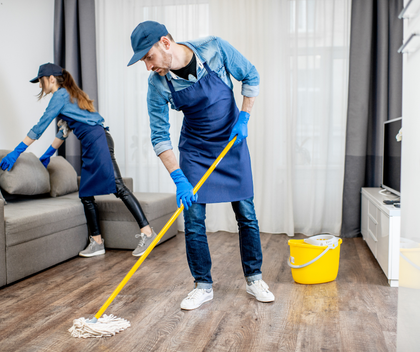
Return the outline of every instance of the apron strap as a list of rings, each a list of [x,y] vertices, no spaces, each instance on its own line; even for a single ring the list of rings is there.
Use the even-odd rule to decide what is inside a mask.
[[[167,82],[167,83],[172,94],[176,93],[175,92],[173,85],[170,79],[169,81],[168,79],[165,74],[165,78]]]
[[[206,62],[203,62],[203,64],[207,72],[207,73],[211,73],[212,71],[209,66],[208,66]]]
[[[172,95],[173,97],[176,92],[171,81],[173,80],[169,80],[165,74],[165,78]],[[209,75],[211,73],[213,72],[207,64],[206,62],[203,62],[204,67]],[[174,104],[175,106],[175,101]]]
[[[175,92],[175,90],[171,81],[171,80],[168,79],[166,75],[165,74],[165,78],[167,82],[167,83],[172,94],[176,93]],[[208,66],[206,62],[203,62],[204,68],[206,69],[207,73],[211,73],[212,71],[209,66]]]

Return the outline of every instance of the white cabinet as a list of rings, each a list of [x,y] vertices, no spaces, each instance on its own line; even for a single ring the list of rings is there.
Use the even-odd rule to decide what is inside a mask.
[[[361,230],[363,237],[386,276],[391,287],[398,287],[399,263],[400,222],[401,216],[401,210],[391,205],[387,205],[382,202],[386,199],[396,198],[392,195],[389,197],[380,194],[381,188],[362,188],[361,195],[362,208],[361,215]]]

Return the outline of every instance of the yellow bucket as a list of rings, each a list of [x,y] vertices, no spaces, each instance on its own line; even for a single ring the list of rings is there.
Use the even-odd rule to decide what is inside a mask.
[[[311,236],[312,241],[320,241],[318,245],[306,243],[305,240],[289,240],[288,243],[290,247],[290,256],[287,262],[291,268],[293,278],[295,282],[302,284],[316,284],[329,282],[335,280],[337,276],[339,267],[340,247],[343,239],[330,235]],[[321,245],[327,243],[329,245]]]

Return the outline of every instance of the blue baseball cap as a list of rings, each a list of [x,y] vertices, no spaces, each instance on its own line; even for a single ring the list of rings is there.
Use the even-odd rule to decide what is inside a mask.
[[[127,66],[131,65],[142,59],[148,52],[154,44],[158,42],[162,36],[166,36],[168,32],[165,26],[157,22],[153,21],[146,21],[139,24],[133,31],[131,35],[131,43],[134,53],[134,54]]]
[[[39,78],[46,76],[48,77],[52,75],[55,76],[62,76],[62,71],[63,69],[59,66],[55,64],[51,63],[48,63],[44,64],[39,67],[38,76],[31,80],[30,81],[31,83],[35,83],[39,82]]]

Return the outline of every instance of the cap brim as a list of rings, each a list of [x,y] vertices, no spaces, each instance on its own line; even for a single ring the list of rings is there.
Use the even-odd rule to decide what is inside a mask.
[[[153,46],[152,44],[151,46],[136,53],[133,56],[129,62],[127,66],[130,66],[142,59],[149,51]]]
[[[35,83],[39,82],[39,77],[37,77],[31,80],[30,81],[31,83]]]

